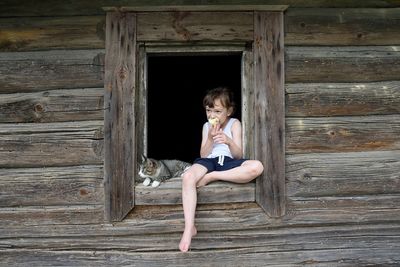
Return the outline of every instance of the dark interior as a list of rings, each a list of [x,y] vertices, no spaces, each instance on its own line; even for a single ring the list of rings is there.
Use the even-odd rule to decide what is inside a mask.
[[[178,159],[191,162],[199,156],[201,140],[202,125],[206,122],[206,117],[202,102],[204,96],[209,89],[220,86],[227,86],[234,92],[237,109],[233,117],[241,119],[241,54],[208,55],[197,55],[149,55],[148,62],[148,156],[157,159]]]

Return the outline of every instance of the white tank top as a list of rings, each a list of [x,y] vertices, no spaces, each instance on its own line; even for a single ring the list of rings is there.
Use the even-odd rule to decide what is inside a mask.
[[[214,144],[211,153],[206,157],[209,158],[214,158],[222,156],[227,156],[231,158],[233,158],[228,145],[224,144]],[[232,138],[232,133],[231,128],[233,124],[236,119],[232,118],[230,118],[226,126],[223,131],[228,137]],[[209,122],[207,122],[205,123],[207,130],[207,134],[210,127],[210,126]]]

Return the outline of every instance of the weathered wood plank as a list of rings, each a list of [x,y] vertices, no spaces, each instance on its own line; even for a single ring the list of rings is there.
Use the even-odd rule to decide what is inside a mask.
[[[290,7],[285,13],[285,45],[399,45],[400,35],[400,10],[396,8],[348,8],[344,9],[334,8],[325,9],[317,8],[309,9]],[[0,18],[0,51],[26,51],[52,49],[104,49],[104,43],[105,35],[104,30],[105,20],[104,15],[92,16],[34,17]],[[138,40],[156,41],[167,40],[171,41],[206,40],[252,40],[253,32],[253,18],[252,13],[240,12],[226,12],[222,13],[208,12],[183,14],[167,12],[159,13],[138,13]]]
[[[247,202],[255,202],[255,183],[241,184],[237,184],[225,182],[217,182],[198,189],[198,204],[209,203],[224,203]],[[181,204],[182,202],[181,197],[182,193],[181,178],[174,178],[162,183],[158,188],[146,187],[141,184],[135,185],[135,205],[166,205]]]
[[[56,90],[28,93],[2,94],[0,98],[0,123],[21,122],[56,122],[71,121],[94,120],[103,120],[104,114],[104,104],[103,102],[104,88],[87,88],[83,89],[76,89]]]
[[[21,52],[17,53],[11,52],[4,52],[0,53],[0,74],[2,78],[0,81],[0,93],[25,92],[42,91],[47,89],[76,88],[103,87],[103,80],[104,50],[55,50],[53,51]]]
[[[160,5],[156,6],[152,5],[140,6],[116,6],[104,7],[103,9],[108,12],[165,12],[223,12],[230,11],[234,12],[257,11],[278,11],[282,12],[286,10],[288,6],[286,5],[260,5],[262,4],[255,5],[251,5],[242,4],[238,5],[234,4],[226,5],[207,5],[198,4],[194,5]]]
[[[43,231],[49,233],[59,226],[61,230],[64,227],[72,227],[74,228],[89,225],[93,228],[93,224],[99,224],[104,223],[104,205],[65,205],[61,206],[38,206],[20,207],[0,208],[0,215],[1,219],[0,223],[2,231],[6,232],[8,228],[10,231],[12,227],[16,227],[19,229],[15,232],[13,232],[12,236],[18,236],[16,232],[30,229],[33,230],[33,228],[38,227]]]
[[[400,71],[400,46],[378,46],[364,47],[287,47],[285,56],[286,70],[285,80],[289,83],[304,82],[333,82],[337,83],[342,82],[367,82],[391,80],[398,80]]]
[[[137,92],[136,83],[137,68],[136,63],[136,55],[137,51],[136,40],[136,15],[132,13],[123,14],[115,12],[116,13],[107,13],[106,22],[106,43],[105,76],[104,86],[105,90],[104,101],[105,108],[104,123],[104,169],[105,191],[105,212],[107,220],[112,221],[118,221],[122,220],[134,205],[134,196],[132,189],[133,178],[136,173],[137,168],[136,164],[136,123],[135,108]]]
[[[0,208],[0,214],[2,218],[0,232],[3,238],[15,238],[57,236],[67,236],[71,237],[90,236],[142,236],[181,233],[184,227],[183,211],[181,206],[138,206],[121,222],[110,224],[95,221],[96,216],[87,218],[95,206],[34,207],[16,208]],[[199,233],[214,233],[219,231],[236,232],[238,236],[241,231],[246,231],[293,232],[293,228],[307,227],[309,232],[317,232],[319,227],[330,227],[333,231],[335,226],[349,228],[353,226],[365,226],[377,224],[388,225],[392,224],[398,226],[400,215],[398,206],[379,204],[378,196],[375,202],[369,202],[370,206],[351,207],[342,205],[341,206],[303,205],[298,200],[289,202],[289,214],[279,219],[269,218],[256,203],[247,203],[200,205],[196,217]]]
[[[286,69],[286,82],[290,83],[305,82],[364,82],[397,80],[400,72],[400,48],[396,46],[372,46],[370,47],[285,47],[286,55],[285,59]],[[48,89],[103,87],[104,50],[69,50],[67,51],[43,51],[14,53],[10,52],[0,53],[0,74],[4,77],[0,81],[0,93],[26,92],[41,91]]]
[[[43,49],[104,49],[104,41],[105,37],[104,32],[105,20],[104,16],[71,16],[69,17],[32,17],[2,18],[0,21],[0,51],[29,51]]]
[[[285,212],[285,113],[284,90],[284,57],[283,34],[283,13],[274,12],[255,12],[254,17],[254,43],[253,47],[254,59],[254,86],[255,90],[254,113],[254,136],[255,158],[261,161],[264,167],[264,171],[256,181],[256,201],[269,215],[275,217],[282,216]]]
[[[333,116],[354,115],[358,116],[375,115],[400,114],[400,81],[386,81],[384,82],[360,83],[313,83],[305,84],[301,83],[291,84],[286,84],[286,116],[291,117],[298,116],[302,117],[311,116]]]
[[[1,124],[0,131],[0,167],[37,167],[62,166],[92,164],[102,164],[103,160],[103,121],[86,121],[84,122],[46,123],[40,124],[35,123],[15,124]]]
[[[237,13],[227,12],[166,12],[158,13],[151,12],[149,13],[138,13],[138,41],[228,41],[253,41],[253,12],[241,12]]]
[[[359,197],[365,197],[377,195],[383,195],[400,194],[400,150],[394,151],[381,151],[350,153],[332,153],[295,155],[287,157],[287,171],[286,175],[287,183],[287,193],[289,197]]]
[[[319,116],[368,115],[383,115],[400,113],[400,81],[387,81],[372,83],[334,83],[286,84],[286,116],[292,117]],[[88,120],[100,120],[104,118],[103,109],[104,88],[87,88],[83,89],[53,90],[31,93],[2,94],[0,100],[0,122],[54,122]],[[250,104],[243,107],[242,113],[249,108]],[[246,98],[251,99],[252,94]],[[255,127],[249,127],[250,131]],[[245,90],[246,94],[250,90]]]
[[[102,205],[104,201],[103,176],[103,170],[102,165],[87,165],[83,166],[56,167],[34,168],[0,169],[0,207],[31,206],[80,205],[91,205],[95,204]]]
[[[328,267],[335,266],[396,266],[400,260],[399,253],[389,247],[376,247],[336,249],[332,248],[311,250],[301,250],[272,252],[264,251],[260,247],[256,250],[253,248],[248,249],[244,248],[239,249],[194,251],[183,255],[178,251],[159,253],[161,252],[153,252],[145,253],[141,252],[125,251],[124,252],[111,250],[106,251],[98,250],[94,251],[68,250],[57,251],[45,250],[19,250],[5,249],[1,258],[4,263],[9,266],[15,265],[22,266],[26,266],[31,264],[43,266],[53,266],[56,261],[59,265],[76,266],[109,266],[122,265],[145,266],[230,266],[233,264],[237,266],[265,266],[266,262],[272,266],[300,266],[312,264],[316,266]],[[344,238],[342,242],[346,243],[349,240]]]
[[[318,152],[349,152],[368,151],[391,150],[400,150],[400,115],[387,115],[385,116],[366,116],[338,117],[298,118],[286,118],[287,129],[286,133],[286,152],[290,154]]]
[[[40,2],[34,2],[27,0],[21,0],[17,2],[10,0],[4,0],[0,2],[0,17],[19,16],[47,16],[51,14],[55,16],[66,15],[66,16],[89,15],[104,15],[103,6],[126,6],[127,2],[123,0],[104,0],[71,2],[54,4],[54,0],[44,0]],[[305,8],[309,7],[314,8],[320,7],[345,8],[380,8],[399,7],[400,5],[397,0],[357,0],[339,1],[321,0],[317,1],[303,0],[252,0],[248,1],[238,0],[217,0],[219,1],[207,2],[207,4],[226,5],[238,4],[284,5],[289,5],[290,8],[297,7]],[[147,0],[136,0],[130,5],[135,6],[141,6],[184,5],[199,5],[199,0],[153,0],[150,2]]]
[[[245,229],[236,232],[223,230],[217,235],[213,232],[205,231],[194,238],[192,250],[245,249],[252,249],[256,251],[261,248],[269,252],[282,252],[282,250],[293,250],[342,249],[355,247],[360,248],[389,247],[400,248],[399,240],[400,226],[393,224],[386,225],[363,225],[359,226],[349,225],[315,227],[314,231],[308,227],[283,228],[279,229],[263,229],[251,230]],[[25,249],[35,249],[62,250],[67,248],[71,250],[87,250],[96,249],[100,247],[104,250],[134,251],[139,252],[164,252],[177,250],[178,238],[177,234],[139,235],[120,235],[110,239],[109,233],[101,235],[84,235],[65,237],[59,232],[46,233],[42,236],[32,236],[28,238],[0,238],[1,247],[18,250]],[[317,242],[323,240],[325,242]]]
[[[306,9],[302,8],[290,8],[285,13],[285,44],[290,45],[327,45],[331,46],[336,45],[400,45],[400,9],[396,8],[381,9],[359,8],[348,8],[344,9],[338,8],[331,8],[327,9],[315,8]]]

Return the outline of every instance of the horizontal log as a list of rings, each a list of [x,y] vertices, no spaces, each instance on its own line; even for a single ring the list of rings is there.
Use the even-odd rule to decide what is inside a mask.
[[[58,227],[60,229],[64,227],[70,227],[74,228],[85,225],[100,224],[104,222],[104,205],[65,205],[63,206],[40,206],[20,207],[0,208],[0,216],[2,219],[0,223],[2,231],[4,232],[14,226],[20,230],[25,229],[32,229],[38,226],[42,229],[39,231],[45,231],[49,233]],[[12,236],[17,236],[16,232],[12,232]]]
[[[377,46],[365,47],[361,46],[359,47],[286,47],[286,55],[285,59],[286,71],[285,83],[295,83],[300,82],[304,83],[311,82],[368,82],[394,80],[398,80],[400,71],[400,46]]]
[[[103,120],[104,116],[104,88],[86,88],[84,89],[74,89],[54,90],[30,93],[2,94],[0,100],[0,123],[21,122],[54,122],[71,121],[94,120]]]
[[[73,205],[91,205],[95,204],[104,205],[103,170],[102,165],[87,165],[85,166],[55,167],[37,168],[26,168],[8,169],[4,168],[0,169],[0,207],[29,206],[50,206]]]
[[[217,182],[198,189],[198,203],[224,203],[247,202],[255,202],[255,183],[237,184],[226,182]],[[157,188],[153,188],[150,186],[145,186],[141,184],[137,184],[135,187],[135,205],[156,205],[181,204],[182,202],[181,196],[182,192],[181,178],[173,178],[164,182]]]
[[[287,157],[286,164],[287,194],[289,198],[294,197],[298,198],[333,197],[342,197],[363,198],[367,199],[379,195],[387,195],[400,194],[400,150],[394,151],[381,151],[350,153],[333,153],[292,155]]]
[[[391,150],[400,150],[400,115],[388,115],[384,116],[323,117],[313,118],[286,118],[286,154],[295,154],[317,152],[351,152],[368,151]]]
[[[92,164],[101,164],[103,155],[103,121],[83,121],[79,122],[51,123],[47,124],[26,123],[22,124],[3,124],[0,129],[0,167],[27,167],[58,166]],[[399,115],[386,115],[388,116],[348,117],[287,118],[286,153],[291,154],[298,154],[310,152],[346,152],[369,151],[396,150],[400,149],[400,143],[398,137],[400,133]]]
[[[323,116],[366,115],[383,115],[400,113],[400,81],[386,81],[384,82],[360,83],[312,83],[308,84],[298,83],[286,85],[286,116],[290,117]],[[103,105],[104,88],[87,88],[81,89],[52,90],[30,93],[3,94],[0,99],[0,122],[55,122],[89,120],[102,120],[104,116]]]
[[[70,50],[68,51],[45,51],[13,53],[9,52],[0,53],[0,72],[3,78],[0,82],[0,93],[26,92],[43,91],[49,89],[72,88],[98,88],[103,86],[104,50]],[[325,82],[364,82],[398,80],[398,73],[400,73],[400,48],[395,46],[385,46],[381,47],[286,47],[286,83]]]
[[[340,249],[385,247],[398,248],[400,244],[396,244],[400,239],[398,235],[400,231],[400,226],[390,225],[355,226],[349,225],[316,227],[312,229],[303,227],[274,229],[265,229],[251,230],[245,229],[235,232],[221,230],[217,236],[215,232],[204,231],[193,239],[192,250],[248,249],[272,252],[281,252],[285,250],[293,250]],[[177,251],[178,234],[137,235],[131,236],[127,235],[110,238],[111,233],[93,236],[82,233],[78,236],[60,236],[55,232],[38,237],[34,236],[27,238],[2,238],[0,242],[2,247],[17,250],[25,249],[72,250],[94,250],[101,247],[105,250],[133,251],[140,252],[157,252]],[[324,239],[323,243],[317,242]]]
[[[102,164],[103,160],[103,121],[86,121],[84,122],[73,122],[41,124],[34,123],[14,124],[2,124],[0,128],[0,167],[37,167],[60,166],[95,164]]]
[[[0,72],[4,78],[0,82],[0,93],[43,91],[47,89],[70,88],[103,87],[103,77],[104,53],[100,50],[72,50],[70,51],[46,51],[13,53],[9,52],[0,53]],[[287,69],[286,82],[354,82],[388,80],[397,80],[400,69],[400,50],[395,47],[337,47],[333,48],[317,47],[288,47],[286,61]],[[392,68],[386,68],[389,64]],[[26,79],[27,75],[31,79]]]
[[[121,265],[144,266],[228,266],[232,265],[234,260],[234,265],[239,266],[265,266],[266,261],[270,266],[301,266],[311,264],[322,267],[337,266],[395,266],[400,260],[398,252],[391,248],[390,246],[381,248],[377,247],[369,248],[323,249],[270,252],[259,248],[255,250],[251,248],[219,250],[192,251],[183,256],[181,252],[173,251],[159,253],[150,252],[148,253],[129,251],[120,251],[112,250],[104,251],[100,249],[95,251],[67,250],[56,251],[48,250],[16,250],[8,249],[4,250],[2,257],[3,262],[8,266],[15,265],[23,265],[36,264],[42,266],[53,266],[55,261],[59,264],[70,266],[104,266]],[[345,238],[342,242],[346,243],[349,239]]]
[[[400,45],[400,9],[396,8],[381,9],[361,8],[348,8],[344,9],[338,8],[314,8],[310,9],[298,8],[289,8],[285,13],[285,45],[330,45],[328,46],[340,45]]]
[[[317,8],[307,9],[290,7],[285,13],[285,45],[399,45],[400,35],[399,9],[393,8],[348,8],[344,9],[336,8]],[[104,49],[105,35],[104,31],[105,15],[95,16],[34,17],[0,18],[0,51],[25,51],[55,49]],[[214,40],[218,41],[231,40],[253,40],[253,18],[251,13],[227,12],[223,13],[209,12],[179,14],[168,12],[161,13],[139,13],[138,20],[138,39],[144,41],[173,41]]]
[[[360,83],[304,83],[286,84],[286,116],[291,117],[298,116],[302,117],[311,116],[337,116],[356,115],[360,116],[373,115],[400,114],[400,81],[386,81],[384,82]]]
[[[253,41],[253,13],[251,12],[173,12],[149,13],[139,13],[137,18],[138,22],[138,26],[137,37],[138,41],[214,41]]]
[[[100,210],[93,210],[96,206],[31,207],[11,208],[0,208],[0,233],[3,238],[45,237],[50,235],[67,236],[140,236],[162,234],[174,234],[183,232],[184,224],[182,206],[158,205],[156,206],[136,206],[130,214],[121,222],[114,224],[103,223],[103,218],[100,219]],[[286,229],[293,232],[293,228],[300,227],[309,227],[310,231],[316,232],[316,227],[342,225],[350,226],[354,225],[393,224],[398,226],[400,218],[399,206],[385,206],[377,202],[370,202],[370,206],[354,206],[332,205],[328,206],[304,205],[291,200],[288,206],[288,213],[280,219],[269,218],[256,203],[238,203],[203,205],[198,205],[196,212],[196,226],[199,232],[239,232],[243,230],[249,230],[256,231],[260,230],[277,231]],[[48,224],[52,224],[51,232],[48,232]],[[336,203],[341,204],[340,199]]]
[[[104,14],[102,7],[109,6],[127,6],[127,2],[122,0],[113,1],[107,0],[86,2],[82,1],[67,3],[58,3],[56,6],[52,0],[46,0],[36,3],[26,0],[22,0],[17,3],[11,0],[3,0],[0,4],[0,17],[20,16],[34,16],[63,15],[70,16],[81,15],[91,15],[95,14],[100,15]],[[252,4],[273,5],[289,5],[289,8],[296,7],[306,8],[307,7],[315,8],[319,7],[348,8],[380,8],[399,7],[400,5],[396,0],[360,0],[338,1],[323,0],[319,1],[301,0],[287,0],[283,1],[277,0],[253,0],[249,1],[237,0],[219,0],[212,3],[219,5],[245,4],[248,5]],[[136,6],[152,6],[175,5],[199,5],[199,0],[153,0],[150,2],[147,0],[137,0],[131,5]]]
[[[9,52],[0,53],[0,73],[2,77],[0,81],[0,93],[25,92],[42,91],[47,89],[103,87],[104,50],[56,50],[52,51],[24,52],[17,53]]]
[[[0,51],[24,51],[56,49],[104,49],[104,45],[105,35],[104,31],[105,23],[105,16],[71,16],[69,17],[30,17],[2,18],[0,26]]]

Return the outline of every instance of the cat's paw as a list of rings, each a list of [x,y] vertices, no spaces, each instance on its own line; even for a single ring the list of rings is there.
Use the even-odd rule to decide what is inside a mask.
[[[146,178],[143,182],[144,187],[145,186],[149,186],[151,182],[151,179],[150,178]]]
[[[153,181],[152,186],[153,187],[158,187],[159,186],[161,182],[159,181]]]

